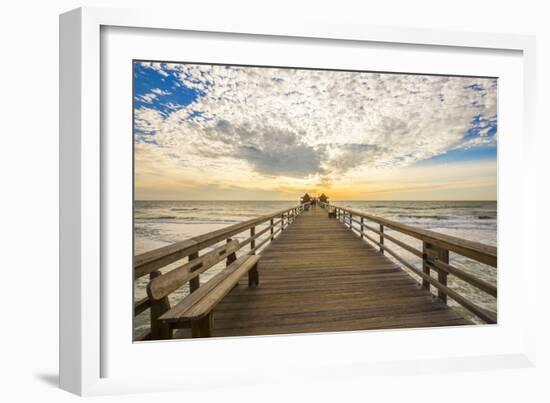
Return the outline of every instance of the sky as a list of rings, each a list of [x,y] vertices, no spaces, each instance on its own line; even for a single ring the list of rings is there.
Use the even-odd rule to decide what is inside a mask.
[[[324,192],[333,200],[496,200],[497,172],[497,79],[481,78],[235,66],[145,62],[135,61],[134,66],[134,130],[135,196],[137,200],[297,200],[305,191],[314,196]]]

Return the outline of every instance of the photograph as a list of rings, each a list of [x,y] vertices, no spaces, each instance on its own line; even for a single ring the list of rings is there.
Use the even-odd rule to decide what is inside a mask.
[[[127,141],[133,148],[133,249],[133,341],[251,336],[462,326],[497,325],[497,186],[498,148],[497,77],[344,70],[290,66],[264,66],[200,63],[189,61],[133,60],[127,79],[132,80],[133,131]]]

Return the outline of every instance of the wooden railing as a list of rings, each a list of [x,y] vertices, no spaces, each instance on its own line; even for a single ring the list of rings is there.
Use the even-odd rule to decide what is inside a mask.
[[[250,243],[250,249],[245,252],[249,254],[254,254],[272,240],[289,225],[293,223],[296,217],[309,207],[309,203],[306,203],[256,218],[189,239],[135,256],[134,261],[134,281],[148,275],[150,281],[161,275],[160,269],[173,265],[172,270],[186,268],[191,272],[200,271],[202,263],[200,256],[200,252],[223,241],[228,243],[232,241],[231,237],[249,230],[249,237],[239,242],[238,251]],[[134,317],[150,309],[150,330],[136,340],[161,339],[165,333],[164,325],[157,319],[170,309],[170,303],[167,296],[157,300],[148,295],[138,301],[134,302]],[[196,291],[200,286],[200,273],[195,273],[189,281],[189,293]],[[236,258],[234,253],[227,257],[228,263]],[[268,225],[260,231],[256,231],[257,226]],[[188,264],[196,260],[196,264]],[[263,235],[265,239],[260,239]],[[186,263],[182,259],[187,259]]]
[[[437,291],[438,297],[447,304],[447,296],[487,323],[496,323],[497,319],[496,314],[476,305],[448,286],[448,276],[452,275],[493,297],[497,298],[497,287],[461,269],[449,264],[449,251],[496,268],[497,264],[497,248],[495,247],[411,226],[362,212],[329,204],[319,203],[322,207],[335,213],[335,217],[361,237],[376,245],[381,253],[387,253],[409,270],[421,278],[423,287],[429,290],[431,284]],[[420,250],[384,232],[385,227],[421,241],[423,246]],[[422,266],[421,270],[397,253],[390,247],[386,241],[390,242],[422,260]],[[437,278],[431,277],[431,269],[437,273]]]

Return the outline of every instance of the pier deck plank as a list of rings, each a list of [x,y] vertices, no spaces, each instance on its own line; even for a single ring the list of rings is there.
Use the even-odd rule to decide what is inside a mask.
[[[397,265],[334,218],[329,219],[326,210],[318,207],[302,214],[271,243],[262,251],[259,263],[260,283],[257,288],[249,288],[245,278],[225,297],[214,310],[213,337],[335,331],[443,326],[470,324],[462,316],[419,286],[418,282]],[[189,333],[182,329],[175,337],[186,337]]]

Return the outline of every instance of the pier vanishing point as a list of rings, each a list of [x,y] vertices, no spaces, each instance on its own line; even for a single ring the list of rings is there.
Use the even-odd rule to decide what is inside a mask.
[[[494,247],[406,225],[379,217],[314,200],[314,203],[305,203],[215,231],[136,256],[134,260],[134,279],[148,278],[147,296],[134,303],[134,316],[149,311],[150,330],[135,340],[156,340],[174,338],[236,336],[464,325],[472,323],[447,304],[450,298],[484,323],[497,323],[496,313],[484,309],[449,287],[447,279],[453,275],[496,299],[497,287],[449,263],[450,252],[496,267],[498,250]],[[172,305],[168,296],[177,290],[188,285],[190,293]],[[416,249],[396,236],[397,232],[422,242],[422,249]],[[201,275],[214,267],[217,273],[202,282]],[[420,268],[411,262],[411,257],[423,259]]]

